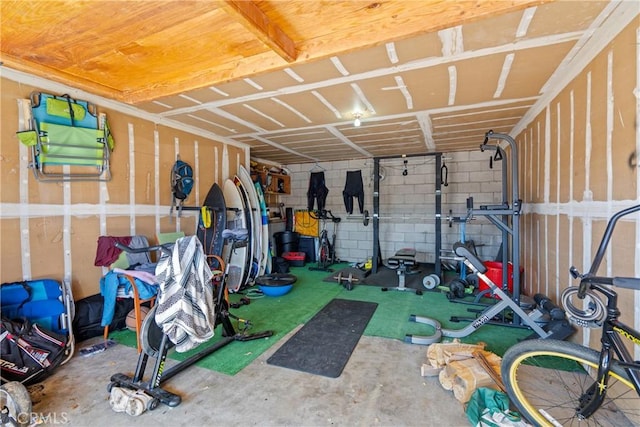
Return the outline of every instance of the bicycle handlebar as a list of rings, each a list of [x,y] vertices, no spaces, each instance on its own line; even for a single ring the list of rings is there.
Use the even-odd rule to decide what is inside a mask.
[[[330,210],[326,210],[322,209],[324,210],[310,210],[309,212],[309,216],[314,219],[321,220],[326,220],[330,219],[333,222],[337,223],[341,221],[341,218],[339,217],[334,216]]]
[[[606,249],[608,245],[615,226],[618,220],[622,217],[630,214],[636,212],[640,211],[640,204],[623,210],[618,212],[612,216],[609,221],[601,242],[598,248],[597,252],[595,256],[588,274],[592,275],[596,273],[605,254]]]
[[[595,276],[603,259],[617,221],[622,217],[640,211],[640,204],[620,211],[614,214],[609,220],[601,241],[588,273],[581,275],[575,267],[570,267],[570,272],[573,277],[581,279],[577,296],[582,300],[585,296],[587,291],[592,284],[601,284],[612,285],[624,288],[637,289],[640,283],[640,279],[636,278],[617,277],[613,278]]]
[[[640,290],[640,278],[624,277],[614,277],[612,281],[613,285],[620,288],[625,288],[629,289]]]

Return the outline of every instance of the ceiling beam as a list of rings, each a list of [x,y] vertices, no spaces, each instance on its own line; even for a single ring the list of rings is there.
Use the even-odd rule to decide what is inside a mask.
[[[249,1],[225,0],[224,10],[238,20],[245,28],[251,32],[280,56],[288,62],[294,62],[297,58],[297,54],[295,44],[291,38],[268,18],[258,7],[253,1]]]

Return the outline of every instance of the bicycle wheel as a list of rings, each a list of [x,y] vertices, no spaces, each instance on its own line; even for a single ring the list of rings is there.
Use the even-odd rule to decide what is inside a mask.
[[[585,420],[579,420],[575,410],[581,406],[580,398],[594,382],[599,360],[599,353],[591,349],[570,342],[538,339],[520,342],[509,349],[504,356],[501,369],[502,379],[511,400],[524,417],[534,424],[542,426],[569,426],[573,425],[588,426],[640,426],[640,398],[623,370],[613,362],[609,375],[609,380],[606,398],[601,406],[592,416]]]
[[[328,239],[325,231],[323,230],[321,233],[319,247],[318,256],[318,260],[320,264],[324,265],[328,265],[329,252]]]
[[[320,261],[324,266],[329,265],[329,242],[325,237],[320,243]]]

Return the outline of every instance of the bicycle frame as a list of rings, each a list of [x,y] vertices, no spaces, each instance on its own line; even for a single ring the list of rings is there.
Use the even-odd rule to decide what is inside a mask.
[[[583,396],[581,408],[577,411],[578,417],[589,418],[602,404],[606,395],[609,375],[608,374],[613,360],[612,356],[614,352],[617,357],[615,363],[625,370],[636,391],[640,397],[640,363],[634,362],[633,358],[625,346],[623,338],[630,340],[636,345],[640,345],[640,332],[619,321],[620,312],[617,306],[618,294],[604,285],[616,285],[616,279],[599,277],[585,277],[581,282],[589,285],[590,289],[599,292],[607,297],[607,316],[603,324],[601,341],[602,345],[599,362],[597,380]]]
[[[575,267],[571,267],[570,271],[573,277],[581,279],[578,291],[578,298],[583,299],[588,289],[597,291],[607,298],[606,311],[606,317],[602,327],[601,348],[598,370],[597,380],[581,398],[581,407],[577,412],[579,417],[588,418],[600,407],[604,400],[607,390],[608,375],[612,362],[624,369],[638,394],[640,397],[640,363],[634,362],[633,358],[625,346],[623,337],[630,340],[636,345],[640,345],[640,332],[619,321],[618,294],[607,286],[634,289],[640,289],[640,279],[619,277],[612,278],[595,276],[604,257],[617,221],[624,216],[640,211],[640,205],[636,205],[618,212],[612,216],[608,223],[601,241],[588,273],[584,275],[580,275]],[[613,352],[617,358],[614,363]]]

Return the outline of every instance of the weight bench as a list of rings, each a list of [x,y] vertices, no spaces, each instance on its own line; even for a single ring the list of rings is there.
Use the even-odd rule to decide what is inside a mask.
[[[388,259],[388,265],[393,268],[397,268],[398,282],[398,286],[394,288],[383,287],[381,291],[385,292],[389,290],[406,291],[414,292],[417,295],[422,295],[422,291],[417,289],[409,288],[405,287],[405,278],[406,274],[411,274],[411,269],[417,265],[415,258],[416,254],[416,249],[406,248],[400,250],[393,256]]]

